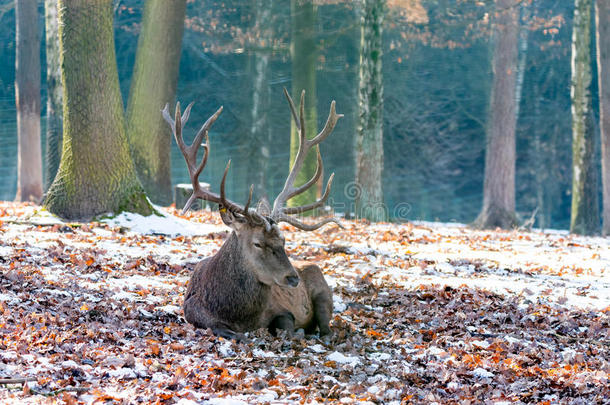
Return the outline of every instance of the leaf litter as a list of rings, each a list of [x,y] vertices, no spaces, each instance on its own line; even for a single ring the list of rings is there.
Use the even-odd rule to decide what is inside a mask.
[[[295,338],[273,337],[263,330],[250,332],[246,343],[231,342],[194,328],[183,320],[181,305],[190,274],[199,260],[217,251],[228,234],[213,212],[203,211],[179,216],[175,209],[165,209],[164,220],[155,217],[150,227],[144,218],[133,217],[81,224],[64,223],[28,204],[0,203],[0,403],[162,403],[173,404],[324,403],[489,403],[590,404],[610,402],[610,242],[604,238],[572,236],[562,232],[475,231],[458,224],[420,223],[371,225],[347,220],[345,230],[329,227],[308,234],[284,226],[290,259],[320,264],[334,292],[333,337],[328,341],[298,333]]]

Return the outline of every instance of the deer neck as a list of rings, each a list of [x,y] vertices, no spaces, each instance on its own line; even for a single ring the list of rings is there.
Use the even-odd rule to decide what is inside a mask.
[[[260,315],[263,311],[269,298],[271,288],[259,282],[252,271],[247,268],[237,235],[233,232],[215,256],[210,263],[213,273],[208,281],[211,288],[205,289],[212,292],[207,298],[220,316],[224,319],[231,321],[256,323]]]

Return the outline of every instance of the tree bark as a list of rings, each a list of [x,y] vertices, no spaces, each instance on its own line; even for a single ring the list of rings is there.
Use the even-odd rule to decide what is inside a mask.
[[[46,42],[47,82],[47,119],[46,142],[46,156],[45,189],[48,189],[54,179],[58,169],[61,158],[62,138],[63,125],[62,116],[63,91],[61,84],[61,72],[59,42],[59,30],[58,19],[57,0],[45,0],[45,20]]]
[[[58,173],[47,194],[45,203],[50,211],[64,218],[74,220],[88,220],[97,215],[112,212],[130,211],[148,215],[153,211],[136,176],[126,136],[122,100],[120,95],[113,34],[113,0],[86,1],[82,0],[59,0],[60,38],[62,81],[64,92],[64,127],[62,156]]]
[[[574,233],[589,235],[595,233],[598,229],[597,186],[594,165],[594,136],[592,112],[591,86],[592,82],[591,59],[591,16],[592,0],[575,0],[572,43],[572,76],[571,87],[572,109],[572,154],[573,158],[572,189],[572,201],[570,231]]]
[[[600,124],[601,146],[602,179],[603,201],[603,226],[602,231],[603,235],[610,235],[610,4],[605,0],[596,0],[596,7],[597,56],[600,105]]]
[[[138,177],[146,192],[153,202],[163,205],[169,205],[172,201],[170,152],[171,148],[171,133],[160,112],[166,103],[174,104],[178,75],[186,5],[186,0],[149,0],[145,4],[142,28],[139,38],[127,112],[127,134]]]
[[[272,0],[257,0],[253,2],[254,26],[253,30],[256,36],[257,43],[252,53],[251,59],[252,67],[252,101],[250,135],[250,148],[252,155],[249,161],[248,179],[250,184],[254,184],[254,195],[257,199],[264,198],[269,200],[266,189],[268,162],[270,156],[271,136],[269,127],[268,116],[270,108],[270,88],[269,84],[271,47]]]
[[[40,40],[38,28],[38,12],[36,0],[19,0],[15,2],[16,24],[16,52],[15,85],[17,120],[18,148],[18,172],[16,201],[32,201],[39,202],[42,197],[42,165],[40,131],[40,77],[41,73],[40,58]]]
[[[518,52],[519,14],[518,0],[496,0],[496,19],[494,25],[494,34],[495,42],[492,65],[494,73],[490,101],[485,168],[483,206],[481,211],[473,226],[480,228],[510,228],[518,225],[515,210],[515,162],[516,102],[515,97],[507,96],[515,94]]]
[[[358,105],[359,111],[356,139],[356,168],[355,179],[358,187],[356,195],[356,215],[374,221],[385,221],[388,217],[387,209],[383,203],[383,171],[384,161],[383,138],[383,107],[382,38],[385,0],[364,0],[362,13],[361,28]]]
[[[300,99],[301,91],[305,89],[305,125],[307,138],[313,138],[317,133],[317,109],[316,86],[316,63],[318,54],[316,43],[316,7],[312,0],[291,0],[291,17],[292,21],[291,44],[292,74],[292,97],[296,104]],[[317,146],[309,152],[300,172],[296,177],[295,186],[298,186],[308,181],[315,174]],[[317,191],[315,187],[311,188],[288,201],[288,206],[298,206],[313,202],[316,197]],[[290,167],[297,155],[299,143],[298,131],[294,122],[291,122]]]

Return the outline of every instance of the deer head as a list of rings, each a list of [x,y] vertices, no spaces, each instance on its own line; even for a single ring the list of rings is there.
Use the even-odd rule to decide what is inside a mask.
[[[332,222],[340,224],[335,218],[328,218],[314,224],[306,224],[294,216],[314,209],[323,205],[328,198],[334,174],[330,176],[324,193],[320,199],[310,204],[297,207],[287,207],[286,202],[291,198],[302,193],[314,185],[320,178],[323,172],[323,164],[319,149],[317,149],[317,168],[313,177],[303,185],[295,187],[294,183],[309,151],[330,135],[339,119],[344,116],[335,112],[335,101],[331,103],[329,116],[323,130],[311,139],[307,139],[305,134],[304,103],[305,90],[301,93],[300,106],[298,115],[294,104],[286,89],[283,89],[298,130],[300,143],[297,154],[284,186],[271,207],[262,201],[256,209],[250,207],[252,200],[253,187],[251,187],[246,204],[242,206],[226,198],[225,189],[226,178],[231,162],[229,161],[225,169],[220,186],[220,195],[203,189],[199,183],[199,176],[205,167],[210,151],[208,131],[222,111],[222,106],[206,121],[198,132],[192,144],[187,146],[182,138],[182,128],[188,119],[193,103],[189,104],[183,115],[177,102],[174,120],[170,115],[168,104],[163,111],[163,116],[170,126],[179,148],[184,156],[192,183],[193,191],[183,210],[185,212],[197,198],[218,204],[222,221],[233,230],[237,239],[238,253],[243,266],[254,273],[259,282],[268,285],[295,287],[299,281],[298,274],[292,266],[285,252],[285,240],[278,226],[283,221],[301,230],[310,231]],[[197,152],[200,145],[205,149],[202,160],[197,163]]]

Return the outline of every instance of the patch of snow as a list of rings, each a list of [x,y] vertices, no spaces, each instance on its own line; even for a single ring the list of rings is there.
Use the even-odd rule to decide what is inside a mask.
[[[310,349],[316,353],[323,353],[327,351],[321,344],[316,344],[310,347]]]
[[[204,404],[217,405],[248,405],[248,402],[241,400],[228,397],[229,398],[212,398],[206,401],[204,401]]]
[[[159,234],[172,236],[174,237],[179,235],[186,236],[190,236],[205,235],[226,230],[226,228],[217,225],[196,223],[163,212],[159,206],[154,208],[162,215],[155,215],[145,216],[136,213],[124,212],[117,216],[100,221],[112,226],[116,226],[128,228],[133,232],[141,234]]]
[[[260,349],[257,348],[252,351],[252,352],[255,357],[260,357],[269,358],[276,357],[276,354],[272,352],[268,351],[264,351]]]
[[[490,378],[494,376],[494,374],[480,367],[479,367],[474,370],[473,371],[472,373],[474,377],[483,378]]]
[[[391,355],[387,353],[375,352],[376,353],[372,353],[368,356],[373,360],[378,361],[385,361],[390,360],[392,356]]]
[[[490,345],[490,343],[486,341],[479,340],[475,340],[470,343],[473,345],[483,349],[488,349]]]
[[[231,346],[232,346],[231,341],[227,340],[225,340],[219,348],[218,350],[223,357],[230,357],[235,355],[235,351],[233,350]]]
[[[339,296],[335,295],[333,295],[333,311],[336,312],[342,312],[346,310],[347,306]]]
[[[112,377],[114,377],[120,379],[133,379],[138,378],[136,374],[132,369],[128,368],[119,368],[117,369],[110,369],[106,372]],[[162,374],[160,373],[155,373],[158,374]],[[154,375],[153,378],[154,380]]]
[[[161,311],[167,313],[177,315],[179,315],[182,310],[181,307],[174,305],[163,305],[165,306],[161,306],[155,307],[155,310]]]
[[[361,362],[359,357],[355,356],[346,356],[343,354],[339,352],[335,351],[327,356],[327,360],[332,361],[334,361],[341,364],[348,364],[352,366],[354,366],[360,363]]]

